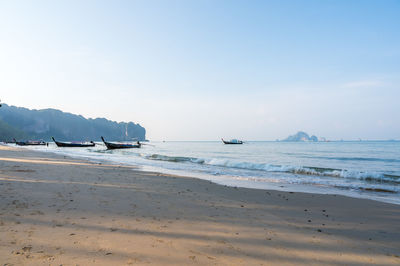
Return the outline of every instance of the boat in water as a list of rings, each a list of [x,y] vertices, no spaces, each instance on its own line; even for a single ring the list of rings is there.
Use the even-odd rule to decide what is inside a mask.
[[[64,142],[56,141],[54,137],[52,137],[52,139],[58,147],[94,147],[95,145],[96,144],[92,141],[88,142]]]
[[[19,146],[32,146],[45,145],[49,145],[46,142],[42,141],[34,141],[30,140],[26,141],[16,141],[14,138],[14,143]]]
[[[128,143],[110,142],[105,141],[102,135],[101,137],[102,141],[103,141],[107,148],[108,149],[117,149],[134,148],[139,148],[141,147],[141,143],[138,141],[137,140],[136,144]]]
[[[224,144],[243,144],[243,141],[235,139],[232,139],[228,141],[225,141],[223,138],[222,141]]]

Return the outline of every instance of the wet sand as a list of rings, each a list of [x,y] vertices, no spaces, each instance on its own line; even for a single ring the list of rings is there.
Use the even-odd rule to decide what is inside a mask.
[[[57,155],[0,146],[0,265],[116,265],[145,264],[168,265],[311,265],[400,265],[400,206],[368,200],[350,198],[342,196],[260,190],[228,187],[214,184],[203,180],[139,171],[133,167],[93,163]]]

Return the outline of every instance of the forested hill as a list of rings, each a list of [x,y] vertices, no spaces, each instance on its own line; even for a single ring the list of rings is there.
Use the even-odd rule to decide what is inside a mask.
[[[49,142],[52,136],[62,141],[89,140],[99,141],[101,135],[110,140],[114,140],[119,141],[136,139],[141,140],[145,140],[146,129],[141,126],[132,122],[117,122],[108,120],[104,118],[87,119],[82,116],[64,112],[54,109],[32,110],[25,108],[10,106],[3,104],[0,108],[0,141],[9,141],[13,138],[20,139],[41,139]]]

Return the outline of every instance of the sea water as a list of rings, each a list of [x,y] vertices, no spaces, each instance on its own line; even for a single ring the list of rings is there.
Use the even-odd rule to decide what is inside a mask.
[[[50,152],[97,161],[106,161],[119,164],[134,165],[144,170],[194,177],[208,180],[223,185],[261,189],[271,189],[287,191],[307,192],[329,194],[338,194],[400,204],[400,141],[314,142],[270,142],[250,141],[240,145],[226,145],[217,141],[177,142],[154,142],[146,143],[139,149],[107,150],[102,143],[90,148],[58,148],[52,143],[47,147],[27,147],[27,148]]]

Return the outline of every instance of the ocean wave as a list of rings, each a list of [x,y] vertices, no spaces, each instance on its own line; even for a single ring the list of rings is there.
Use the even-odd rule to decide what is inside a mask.
[[[201,164],[204,163],[204,160],[198,158],[179,156],[171,156],[156,154],[153,154],[149,155],[143,155],[146,159],[163,161],[174,162],[188,162],[197,163]]]
[[[304,158],[308,158],[325,159],[330,160],[349,161],[358,161],[377,162],[384,162],[393,163],[400,162],[400,159],[388,158],[383,158],[365,157],[337,157],[319,156],[314,157],[312,156],[300,156]]]
[[[228,159],[216,158],[209,159],[201,158],[178,156],[170,156],[158,154],[153,154],[149,155],[144,155],[145,159],[173,162],[192,163],[215,166],[248,170],[253,170],[269,172],[278,172],[305,175],[326,176],[349,179],[359,179],[374,182],[387,182],[400,184],[400,176],[385,174],[374,172],[366,172],[341,169],[325,168],[308,166],[278,165],[263,163],[255,163]]]

